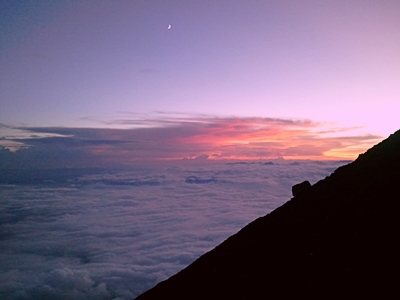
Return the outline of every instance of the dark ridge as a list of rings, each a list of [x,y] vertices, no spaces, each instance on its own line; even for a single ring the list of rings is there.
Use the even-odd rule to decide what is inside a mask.
[[[215,248],[202,256],[185,269],[138,297],[139,300],[154,299],[285,299],[291,297],[300,297],[317,299],[342,298],[385,298],[398,293],[400,242],[400,199],[399,195],[400,173],[400,130],[362,155],[352,163],[339,168],[331,175],[315,184],[266,216],[257,219]]]

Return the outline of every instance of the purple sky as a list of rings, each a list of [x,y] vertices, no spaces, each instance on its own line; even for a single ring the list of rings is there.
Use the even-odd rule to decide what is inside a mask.
[[[341,136],[377,135],[385,137],[399,128],[400,94],[400,2],[387,0],[379,1],[358,0],[350,1],[236,1],[232,0],[172,1],[61,1],[16,1],[0,1],[0,124],[0,138],[7,139],[6,127],[137,128],[136,120],[154,119],[179,114],[201,115],[207,118],[237,118],[245,120],[249,118],[276,118],[288,120],[308,120]]]

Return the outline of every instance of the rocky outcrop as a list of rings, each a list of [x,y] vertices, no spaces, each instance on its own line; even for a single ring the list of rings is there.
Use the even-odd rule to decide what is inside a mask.
[[[289,201],[269,214],[254,221],[211,251],[205,254],[185,269],[138,297],[139,300],[155,299],[288,299],[292,297],[317,299],[334,298],[386,298],[398,294],[398,271],[400,267],[400,245],[399,241],[400,229],[398,185],[400,181],[400,130],[369,150],[352,163],[337,169],[334,173],[310,187],[306,192],[298,194]]]
[[[309,181],[304,181],[300,183],[292,186],[292,195],[295,197],[305,192],[311,188],[311,185]]]

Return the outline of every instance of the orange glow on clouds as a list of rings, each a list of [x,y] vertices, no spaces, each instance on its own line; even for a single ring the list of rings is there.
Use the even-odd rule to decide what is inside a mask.
[[[320,160],[333,159],[353,159],[373,145],[380,141],[382,137],[371,135],[352,135],[352,128],[330,128],[326,125],[306,120],[296,120],[265,118],[217,118],[207,117],[195,118],[174,118],[161,121],[158,127],[152,123],[151,127],[120,130],[101,131],[102,138],[110,138],[122,141],[130,141],[132,144],[126,144],[104,148],[100,151],[109,151],[108,157],[117,160],[123,158],[127,161],[150,160],[172,160],[187,159],[191,160],[218,159],[231,159],[250,160],[282,158],[287,159],[316,159]],[[93,153],[99,153],[100,148],[92,149]]]
[[[85,161],[100,165],[107,163],[130,164],[140,162],[183,160],[197,161],[212,160],[266,160],[279,158],[288,159],[310,159],[315,160],[338,159],[354,159],[361,153],[380,141],[384,137],[367,134],[355,134],[356,128],[339,128],[307,120],[299,120],[268,118],[223,118],[199,116],[185,117],[166,117],[157,119],[115,121],[115,124],[123,125],[131,127],[126,129],[96,128],[18,128],[29,133],[30,138],[20,139],[21,148],[31,146],[34,151],[66,151]],[[4,142],[13,142],[16,138],[3,138]]]
[[[200,149],[204,149],[209,158],[220,159],[272,159],[278,157],[286,159],[355,159],[359,153],[363,152],[382,138],[370,135],[358,136],[340,136],[341,132],[351,130],[347,129],[326,130],[321,132],[322,125],[308,121],[299,121],[263,118],[252,118],[246,119],[232,118],[230,119],[216,119],[202,127],[192,135],[179,137],[172,140],[178,144],[195,145]]]

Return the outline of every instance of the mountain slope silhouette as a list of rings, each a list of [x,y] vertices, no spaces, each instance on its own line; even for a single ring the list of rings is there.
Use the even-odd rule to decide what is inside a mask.
[[[400,242],[400,129],[385,140],[358,157],[353,163],[339,168],[332,174],[309,188],[269,214],[257,219],[215,248],[202,256],[185,269],[141,295],[136,299],[251,299],[303,297],[324,299],[339,296],[343,298],[394,295],[398,294]]]

